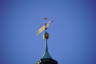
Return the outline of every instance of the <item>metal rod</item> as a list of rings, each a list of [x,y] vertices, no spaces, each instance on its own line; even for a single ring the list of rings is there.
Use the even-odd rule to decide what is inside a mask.
[[[48,47],[47,38],[45,41],[45,52],[48,52]]]

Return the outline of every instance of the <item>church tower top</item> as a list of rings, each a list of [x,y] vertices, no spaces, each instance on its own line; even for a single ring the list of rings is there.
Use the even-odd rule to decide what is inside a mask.
[[[47,27],[48,29],[49,25],[52,21],[47,22],[49,23],[45,23],[45,25],[40,28],[37,33],[39,34],[44,31],[45,31],[43,37],[43,38],[45,41],[45,49],[43,57],[38,61],[37,60],[37,64],[58,64],[58,62],[56,60],[52,59],[52,58],[49,53],[48,48],[48,42],[47,42],[49,38],[49,33],[47,31]],[[47,18],[44,19],[47,20]]]

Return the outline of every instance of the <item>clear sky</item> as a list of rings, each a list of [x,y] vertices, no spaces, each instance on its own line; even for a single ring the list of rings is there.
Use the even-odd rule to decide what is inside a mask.
[[[38,36],[36,35],[36,31],[46,22],[40,18],[44,18],[43,17],[53,18],[55,19],[54,23],[49,27],[48,31],[50,35],[50,37],[48,41],[49,51],[52,57],[60,63],[58,64],[96,64],[96,1],[94,0],[2,0],[0,1],[1,7],[0,13],[1,17],[0,26],[1,27],[0,32],[1,36],[0,45],[0,64],[33,64],[42,57],[44,50],[44,41],[42,38],[42,34]]]

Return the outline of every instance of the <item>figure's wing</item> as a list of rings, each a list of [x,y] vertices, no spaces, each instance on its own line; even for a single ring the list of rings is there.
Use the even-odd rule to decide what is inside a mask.
[[[42,26],[37,32],[37,34],[39,34],[45,30],[45,29],[49,27],[49,25],[54,21],[49,21],[49,22]]]
[[[39,34],[45,30],[45,25],[41,27],[37,32],[37,34]]]

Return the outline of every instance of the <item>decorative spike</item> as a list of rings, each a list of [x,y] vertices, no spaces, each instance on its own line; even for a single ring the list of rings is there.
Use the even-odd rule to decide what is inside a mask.
[[[45,51],[43,57],[44,58],[52,58],[49,53],[48,48],[47,40],[46,39],[45,47]]]

